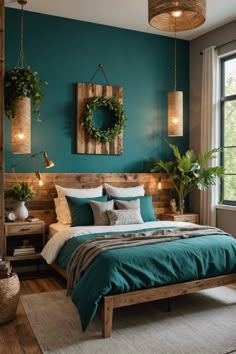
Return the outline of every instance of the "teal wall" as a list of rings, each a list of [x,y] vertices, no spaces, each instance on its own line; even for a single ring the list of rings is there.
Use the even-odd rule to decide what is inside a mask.
[[[32,154],[41,150],[46,150],[50,158],[55,161],[56,166],[46,172],[144,172],[149,170],[150,166],[149,158],[153,157],[165,159],[169,157],[170,152],[165,142],[167,138],[167,92],[173,90],[173,74],[174,40],[171,38],[62,18],[29,12],[25,12],[24,23],[25,33],[24,37],[25,55],[26,64],[30,66],[39,73],[42,78],[48,81],[48,86],[44,88],[45,97],[41,111],[42,123],[32,122]],[[103,64],[111,85],[124,87],[124,108],[128,119],[127,126],[124,131],[124,152],[121,156],[85,155],[76,154],[76,82],[89,82],[99,63]],[[189,124],[189,42],[177,40],[177,89],[184,91],[184,137],[168,139],[173,143],[178,144],[182,151],[188,148]],[[19,56],[20,30],[20,11],[6,8],[6,69],[16,66]],[[10,122],[6,119],[5,129],[6,173],[11,171],[10,165],[16,163],[28,155],[12,155],[10,147]],[[35,170],[32,161],[17,167],[17,172],[31,172]],[[101,70],[92,83],[107,84]],[[42,163],[40,170],[45,173]]]

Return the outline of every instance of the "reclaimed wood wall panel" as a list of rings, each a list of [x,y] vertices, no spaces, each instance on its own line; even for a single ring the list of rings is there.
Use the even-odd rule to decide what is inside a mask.
[[[123,132],[112,141],[113,142],[103,143],[96,140],[88,134],[86,130],[82,125],[84,112],[86,104],[91,97],[97,96],[116,97],[119,102],[123,104],[123,88],[121,87],[107,86],[91,84],[82,83],[78,83],[77,86],[77,137],[76,142],[77,150],[76,148],[77,153],[82,154],[92,154],[115,155],[119,155],[123,153]]]
[[[4,170],[4,84],[5,62],[5,46],[4,42],[5,42],[4,36],[5,30],[4,31],[5,26],[4,11],[4,0],[0,0],[0,256],[4,256],[5,245],[4,228]]]
[[[26,204],[29,210],[30,215],[37,217],[45,221],[46,225],[56,222],[56,218],[53,199],[57,197],[55,186],[57,184],[64,187],[77,188],[87,188],[96,187],[104,183],[108,183],[118,187],[129,187],[144,184],[146,194],[152,194],[153,198],[153,205],[156,215],[158,216],[163,213],[170,211],[169,202],[171,198],[176,197],[175,189],[171,181],[166,174],[161,174],[162,178],[162,189],[158,191],[157,186],[159,178],[159,174],[141,173],[65,173],[58,174],[54,173],[41,173],[44,182],[43,186],[39,187],[37,178],[36,178],[34,173],[17,173],[17,178],[19,182],[23,181],[31,184],[36,194],[35,195],[32,201],[28,201]],[[5,212],[16,209],[17,202],[11,197],[7,191],[10,187],[16,183],[15,177],[13,173],[5,173]]]

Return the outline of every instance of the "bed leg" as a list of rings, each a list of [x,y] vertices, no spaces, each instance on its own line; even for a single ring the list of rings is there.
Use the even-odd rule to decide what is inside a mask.
[[[102,306],[102,334],[104,338],[108,338],[111,336],[112,330],[113,312],[113,299],[108,297],[104,297],[103,303]]]

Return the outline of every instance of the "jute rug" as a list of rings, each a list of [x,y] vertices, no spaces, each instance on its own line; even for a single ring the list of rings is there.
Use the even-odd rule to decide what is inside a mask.
[[[171,312],[167,312],[167,304],[166,300],[132,306],[114,310],[113,329],[112,337],[108,339],[101,338],[100,312],[84,334],[81,330],[79,316],[77,310],[70,299],[66,297],[64,290],[52,292],[22,296],[21,300],[43,353],[64,354],[88,354],[92,353],[115,354],[123,353],[132,354],[136,353],[179,354],[211,354],[236,353],[236,289],[221,287],[179,297],[171,299]]]

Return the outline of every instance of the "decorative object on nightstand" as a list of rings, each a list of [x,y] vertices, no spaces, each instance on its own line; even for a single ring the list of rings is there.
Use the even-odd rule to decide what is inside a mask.
[[[173,199],[170,199],[170,205],[171,211],[172,213],[176,213],[177,209],[176,202],[175,198],[171,198]]]
[[[9,193],[17,200],[18,200],[18,206],[16,212],[17,219],[22,220],[23,220],[27,219],[28,215],[29,215],[28,210],[25,205],[25,202],[32,199],[34,195],[34,193],[31,187],[28,183],[22,182],[20,182],[15,185],[9,189]]]
[[[10,263],[5,261],[1,261],[0,264],[0,324],[6,323],[14,319],[16,315],[16,311],[19,299],[20,291],[20,283],[17,274],[13,273]]]
[[[41,251],[44,246],[45,242],[45,225],[44,221],[40,220],[39,221],[6,223],[5,224],[5,238],[6,236],[5,249],[6,259],[9,261],[13,261],[35,259],[41,259]]]
[[[199,222],[199,216],[198,214],[186,213],[182,214],[172,213],[166,213],[161,215],[161,220],[170,221],[177,221],[188,222],[198,224]]]
[[[178,147],[172,144],[168,143],[174,154],[175,160],[165,162],[165,161],[155,159],[151,159],[155,167],[150,172],[159,172],[163,170],[168,173],[169,176],[173,183],[178,194],[178,198],[179,208],[180,214],[183,214],[184,208],[184,202],[185,198],[193,189],[197,189],[203,191],[208,190],[211,186],[216,184],[217,177],[222,177],[224,174],[224,168],[221,166],[211,167],[207,167],[208,161],[216,158],[216,153],[223,151],[221,148],[212,149],[205,153],[200,153],[197,157],[192,150],[188,150],[182,155],[181,155]]]

